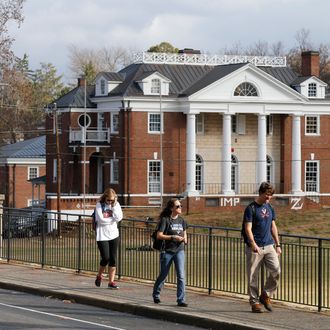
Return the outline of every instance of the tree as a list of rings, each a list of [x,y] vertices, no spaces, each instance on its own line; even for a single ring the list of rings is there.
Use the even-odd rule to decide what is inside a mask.
[[[100,49],[79,48],[78,46],[74,45],[70,45],[69,48],[70,69],[74,75],[78,77],[85,76],[88,84],[92,84],[94,82],[95,78],[98,73],[103,71],[110,72],[116,71],[121,68],[125,66],[130,63],[131,57],[128,51],[123,48],[119,47],[114,47],[108,48],[104,47]]]
[[[4,66],[9,66],[12,62],[14,57],[13,53],[11,49],[12,43],[14,40],[8,33],[8,27],[7,29],[8,23],[12,21],[16,22],[19,27],[22,22],[24,18],[22,12],[24,0],[1,0],[0,3],[0,68],[4,69]]]
[[[173,46],[168,42],[161,42],[160,44],[153,46],[151,46],[148,50],[148,52],[152,52],[167,53],[178,53],[179,49]]]

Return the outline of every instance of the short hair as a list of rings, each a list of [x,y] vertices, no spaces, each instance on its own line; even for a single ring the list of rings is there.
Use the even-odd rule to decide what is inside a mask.
[[[263,182],[260,184],[259,191],[259,195],[261,195],[265,193],[268,193],[269,195],[273,195],[275,191],[274,187],[268,182]]]

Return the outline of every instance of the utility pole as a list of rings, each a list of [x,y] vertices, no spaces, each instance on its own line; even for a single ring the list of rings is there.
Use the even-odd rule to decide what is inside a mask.
[[[56,149],[57,169],[57,210],[58,224],[57,222],[58,230],[58,236],[61,237],[61,218],[60,214],[61,210],[60,206],[61,190],[61,162],[60,153],[59,134],[58,113],[57,108],[57,104],[55,103],[54,102],[53,107],[55,123],[56,144]]]

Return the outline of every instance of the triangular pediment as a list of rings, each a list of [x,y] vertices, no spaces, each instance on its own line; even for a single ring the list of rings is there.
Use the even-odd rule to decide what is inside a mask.
[[[275,78],[269,74],[251,64],[246,64],[227,74],[228,75],[221,75],[217,81],[213,76],[213,81],[199,90],[188,96],[190,101],[211,101],[240,102],[275,102],[303,102],[308,99],[289,86]],[[257,96],[235,96],[234,93],[236,88],[243,83],[249,83],[255,87],[257,91]]]

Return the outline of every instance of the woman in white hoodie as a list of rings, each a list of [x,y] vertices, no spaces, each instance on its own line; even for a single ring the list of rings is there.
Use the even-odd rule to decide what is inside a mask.
[[[101,258],[99,270],[95,282],[96,287],[100,287],[102,280],[102,275],[107,265],[108,265],[109,279],[108,288],[115,289],[119,288],[114,281],[115,278],[117,253],[119,242],[119,231],[117,225],[118,222],[122,220],[123,216],[122,210],[117,198],[116,192],[112,188],[107,188],[96,205],[95,211],[96,233],[96,239]]]

